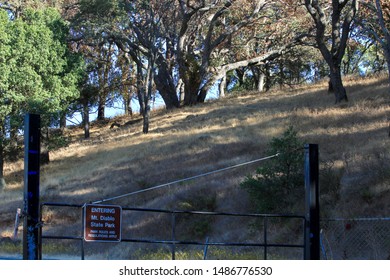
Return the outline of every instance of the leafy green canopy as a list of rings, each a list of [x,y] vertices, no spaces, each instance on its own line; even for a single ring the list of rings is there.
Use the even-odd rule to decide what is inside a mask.
[[[0,11],[0,101],[0,120],[28,112],[32,113],[51,114],[64,110],[68,104],[79,96],[78,83],[83,70],[81,57],[71,53],[68,47],[66,40],[69,31],[67,26],[57,11],[53,9],[46,9],[37,11],[27,9],[19,19],[11,20],[5,11]]]
[[[297,132],[291,127],[285,131],[281,137],[277,138],[273,138],[269,144],[269,149],[268,154],[273,155],[279,153],[279,156],[267,161],[260,167],[256,170],[256,175],[247,177],[241,184],[248,192],[256,210],[262,213],[278,212],[285,213],[290,212],[297,203],[303,204],[304,188],[304,159],[302,149],[304,144],[297,138]]]

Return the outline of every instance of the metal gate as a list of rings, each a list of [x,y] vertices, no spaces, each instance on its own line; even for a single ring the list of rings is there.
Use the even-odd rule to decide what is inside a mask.
[[[186,211],[176,211],[153,209],[121,208],[126,212],[131,213],[139,212],[144,213],[151,213],[169,216],[170,224],[169,229],[170,233],[163,238],[133,238],[129,235],[124,234],[121,243],[143,243],[169,245],[172,259],[176,258],[176,248],[181,245],[192,246],[203,246],[203,254],[205,259],[209,256],[208,251],[211,247],[222,246],[263,248],[263,258],[268,259],[271,248],[291,248],[300,249],[304,259],[320,259],[320,238],[318,176],[319,171],[318,154],[318,144],[306,144],[305,149],[305,215],[277,215],[255,214],[225,213]],[[64,235],[55,235],[51,232],[50,223],[43,223],[42,214],[45,207],[59,207],[69,209],[76,209],[76,216],[82,217],[82,205],[75,205],[52,203],[40,204],[39,181],[39,161],[40,145],[39,136],[40,119],[39,115],[26,115],[25,124],[25,171],[24,212],[23,259],[42,259],[42,251],[44,247],[41,240],[55,239],[72,240],[80,243],[81,258],[84,259],[86,245],[83,239],[83,219],[81,218],[80,224],[75,223],[75,216],[71,217],[67,211],[61,213],[61,220],[70,222],[68,227],[73,233]],[[196,240],[189,241],[180,238],[178,222],[178,218],[187,215],[209,217],[220,217],[262,219],[262,233],[258,236],[263,236],[261,240],[257,239],[253,242],[246,242],[213,240],[206,239],[202,241]],[[269,238],[276,235],[270,235],[270,222],[275,219],[295,219],[299,221],[302,240],[298,242],[287,243],[275,241]],[[245,164],[250,164],[278,156],[275,155],[196,176],[185,179],[187,180],[236,168]],[[161,232],[161,226],[157,224],[154,232]],[[151,190],[164,187],[168,184],[166,184],[147,189]],[[105,202],[109,199],[106,199],[95,203]],[[137,191],[126,195],[140,193]],[[124,195],[110,199],[118,199]],[[43,224],[46,232],[43,232]],[[55,252],[59,249],[54,247]],[[203,228],[204,233],[208,232]],[[51,215],[45,215],[46,218]],[[174,183],[183,181],[179,180]]]
[[[261,214],[214,212],[190,211],[177,211],[157,209],[133,208],[122,207],[124,230],[123,228],[121,243],[146,244],[152,244],[169,251],[170,258],[173,260],[177,259],[178,252],[184,252],[196,248],[198,258],[206,259],[213,255],[209,252],[214,248],[229,248],[233,252],[235,248],[251,249],[253,253],[244,255],[245,259],[249,256],[264,259],[301,259],[305,259],[306,221],[305,216],[280,214]],[[49,230],[41,228],[39,249],[41,260],[45,249],[45,241],[50,240],[74,241],[73,248],[77,248],[79,258],[84,260],[91,243],[84,240],[83,205],[55,203],[42,203],[41,208],[41,218],[50,212],[50,221],[46,223]],[[235,224],[234,219],[246,219],[253,223],[250,228],[241,230],[250,230],[254,237],[252,242],[234,241],[227,238],[211,239],[205,234],[204,239],[187,240],[181,229],[186,226],[185,222],[191,219],[202,221],[214,219],[214,223],[217,219],[231,220],[226,222],[227,225]],[[61,235],[50,233],[50,223],[55,225],[57,220],[55,215],[62,215],[66,213],[73,217],[72,225]],[[132,232],[131,221],[136,215],[141,215],[140,221],[154,221],[149,227],[156,229],[154,233],[149,235],[144,233],[140,236]],[[290,240],[280,240],[275,231],[283,229],[283,224],[288,224],[288,228],[293,228],[295,233]],[[274,253],[278,250],[285,253]],[[226,253],[230,258],[233,254]]]

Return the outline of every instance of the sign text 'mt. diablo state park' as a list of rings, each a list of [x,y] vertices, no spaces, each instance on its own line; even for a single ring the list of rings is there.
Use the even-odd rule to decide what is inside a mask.
[[[110,205],[86,204],[84,207],[84,241],[117,242],[121,242],[121,222],[122,210],[120,206]]]

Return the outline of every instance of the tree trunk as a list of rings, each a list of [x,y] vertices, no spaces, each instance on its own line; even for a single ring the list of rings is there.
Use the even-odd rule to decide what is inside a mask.
[[[60,130],[63,132],[66,127],[66,113],[64,112],[62,112],[60,116],[59,124],[60,126]]]
[[[137,94],[139,105],[140,115],[143,116],[146,109],[144,100],[145,98],[145,92],[144,94],[145,89],[144,82],[143,67],[141,63],[139,61],[137,64],[137,76],[136,74],[137,82]]]
[[[329,79],[328,84],[328,93],[334,93],[333,84],[331,79]]]
[[[187,69],[185,74],[185,78],[183,79],[184,85],[184,105],[189,106],[195,105],[198,103],[199,97],[199,93],[200,81],[199,72],[195,70],[191,69]]]
[[[336,104],[342,101],[348,102],[347,93],[342,81],[341,67],[342,57],[341,55],[337,56],[332,55],[325,44],[318,42],[318,46],[321,53],[329,67],[330,71],[329,75],[331,84],[328,89],[329,90],[331,89],[335,96],[335,102]]]
[[[286,79],[284,69],[284,63],[282,59],[279,63],[279,67],[280,73],[279,78],[280,76],[279,83],[279,87],[281,90],[284,86],[286,82]]]
[[[48,149],[50,138],[49,131],[49,127],[45,127],[41,129],[41,139],[42,139],[41,143],[40,160],[40,164],[43,165],[49,164],[50,160],[49,147]]]
[[[149,132],[150,113],[150,105],[147,105],[145,111],[144,109],[143,118],[143,133],[146,134]]]
[[[10,125],[9,132],[9,136],[10,134],[8,145],[8,151],[9,149],[8,158],[12,161],[14,161],[18,159],[19,152],[18,149],[18,133],[19,127],[12,125],[12,120]]]
[[[266,63],[265,66],[265,90],[266,92],[270,91],[271,87],[272,87],[271,80],[270,64],[268,63]]]
[[[125,116],[126,115],[132,117],[133,113],[131,106],[131,97],[129,96],[125,97],[123,97],[124,101]]]
[[[200,91],[201,82],[202,82],[201,78],[201,74],[200,72],[201,68],[196,59],[195,55],[187,53],[184,57],[183,53],[179,55],[179,71],[180,77],[184,84],[184,105],[189,106],[197,104],[198,102]]]
[[[4,177],[4,131],[4,126],[0,121],[0,191],[4,189],[6,187],[6,183]]]
[[[324,59],[327,63],[330,69],[330,77],[336,99],[336,103],[343,101],[343,100],[348,101],[345,89],[342,82],[341,73],[341,65],[343,57],[344,57],[353,21],[359,9],[359,1],[355,0],[349,1],[345,1],[331,0],[331,6],[332,10],[331,15],[331,38],[326,37],[326,30],[329,23],[326,14],[327,7],[318,1],[305,0],[305,6],[312,17],[314,21],[316,29],[316,41],[319,49]],[[329,40],[330,39],[331,44],[331,48],[328,50]]]
[[[199,94],[197,98],[197,103],[204,103],[207,96],[207,94],[209,90],[212,85],[213,84],[206,84],[206,85],[202,87]]]
[[[388,69],[388,75],[389,89],[389,94],[390,92],[390,57],[387,61]]]
[[[332,84],[332,88],[335,95],[335,102],[336,104],[342,101],[344,101],[348,102],[347,93],[342,81],[341,68],[340,66],[333,66],[335,67],[331,67],[330,75],[330,79]]]
[[[166,109],[169,109],[178,108],[180,105],[178,97],[176,93],[176,90],[174,85],[170,78],[166,74],[168,73],[159,72],[155,77],[154,81],[155,79],[156,88],[159,92],[164,101]]]
[[[184,104],[184,97],[185,95],[184,84],[182,80],[183,79],[179,79],[178,83],[176,87],[176,91],[179,92],[179,100],[180,104]]]
[[[191,82],[191,80],[188,80],[184,82],[184,93],[185,91],[184,98],[184,104],[185,106],[189,106],[196,105],[198,102],[198,97],[199,89],[196,84],[195,82]]]
[[[154,76],[154,80],[156,85],[156,87],[164,101],[166,109],[171,109],[180,107],[180,103],[177,95],[175,86],[172,78],[169,71],[166,61],[163,57],[159,56],[157,60],[157,64],[159,65],[158,73]]]
[[[251,71],[252,71],[255,83],[255,88],[258,92],[262,92],[264,91],[265,75],[262,70],[261,67],[262,66],[253,66],[251,67]]]
[[[265,85],[265,81],[266,75],[260,71],[259,77],[257,85],[257,91],[259,92],[263,92],[264,90]]]
[[[146,134],[149,132],[150,113],[151,109],[150,105],[149,103],[152,96],[153,85],[154,75],[154,59],[152,55],[149,59],[146,74],[145,88],[143,93],[145,94],[144,98],[143,103],[144,101],[143,122],[143,133]]]
[[[176,97],[176,92],[171,92],[167,90],[165,90],[158,86],[157,87],[158,83],[156,80],[156,87],[160,94],[163,99],[165,106],[165,108],[169,110],[170,109],[179,108],[180,106],[179,100],[177,96]]]
[[[3,141],[0,140],[0,178],[3,178],[4,176],[4,146]]]
[[[87,100],[83,102],[83,120],[84,134],[84,138],[86,139],[90,138],[90,128],[89,111],[88,100]]]
[[[236,75],[238,79],[239,85],[241,87],[243,87],[245,82],[245,68],[243,67],[241,68],[236,69]]]
[[[226,80],[226,74],[225,76],[221,78],[221,80],[219,84],[219,98],[224,98],[225,96]]]
[[[388,72],[388,76],[389,90],[389,94],[390,92],[390,39],[387,45],[387,49],[384,50],[387,63]]]
[[[104,120],[105,118],[105,105],[106,99],[101,96],[99,96],[98,109],[97,120]]]

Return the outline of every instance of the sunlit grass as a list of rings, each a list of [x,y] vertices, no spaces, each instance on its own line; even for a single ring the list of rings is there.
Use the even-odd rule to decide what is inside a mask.
[[[293,125],[304,142],[319,143],[322,174],[326,174],[321,186],[324,215],[330,216],[357,215],[384,212],[384,216],[390,214],[385,202],[389,199],[390,176],[386,170],[390,156],[389,141],[390,98],[385,78],[373,78],[363,79],[349,78],[345,80],[350,102],[334,105],[334,95],[326,93],[326,81],[318,84],[263,93],[251,92],[235,94],[222,100],[212,101],[202,105],[165,112],[161,110],[152,114],[149,134],[142,135],[142,122],[110,130],[110,123],[92,126],[90,140],[83,140],[81,128],[68,131],[73,137],[69,146],[51,153],[51,164],[42,167],[41,180],[42,201],[51,202],[83,203],[98,200],[173,181],[265,156],[268,142],[274,137],[280,136],[287,127]],[[203,192],[205,197],[210,190],[217,193],[216,210],[247,212],[251,210],[247,196],[238,186],[245,176],[255,171],[256,166],[248,166],[244,168],[182,184],[174,184],[165,189],[110,202],[128,206],[138,206],[156,208],[168,208],[177,205],[178,197],[189,196],[195,192]],[[7,163],[5,169],[7,188],[1,193],[0,212],[0,232],[9,231],[13,226],[16,208],[22,206],[23,192],[23,159],[15,163]],[[137,218],[133,225],[140,231],[153,232],[156,228]],[[370,185],[368,190],[356,180],[364,175]],[[131,119],[122,115],[114,120],[124,124]],[[69,217],[66,222],[71,223],[76,217]],[[240,233],[231,234],[241,238]],[[216,235],[222,231],[214,229]],[[245,230],[241,235],[249,234]],[[201,257],[196,253],[193,257]]]

